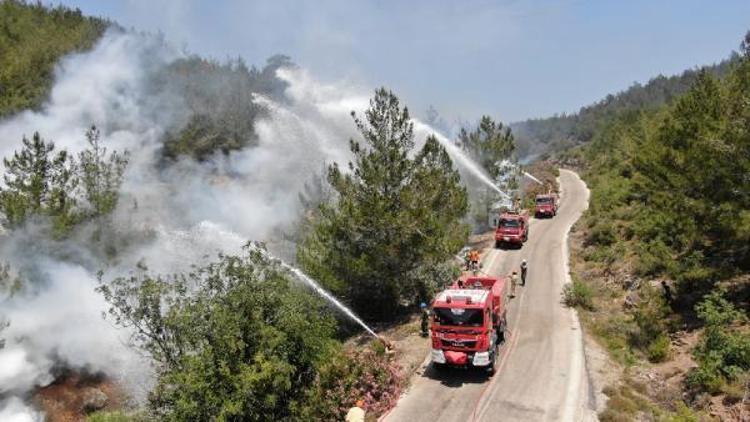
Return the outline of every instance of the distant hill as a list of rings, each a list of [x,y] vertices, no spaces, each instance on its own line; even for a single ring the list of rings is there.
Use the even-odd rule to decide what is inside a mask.
[[[591,140],[594,133],[605,125],[615,117],[627,111],[646,111],[656,109],[688,91],[695,81],[700,70],[700,68],[685,70],[682,74],[667,77],[662,75],[657,76],[644,85],[636,83],[627,89],[613,95],[611,94],[596,103],[582,107],[577,113],[557,115],[546,118],[531,119],[511,124],[519,156],[533,158],[564,151]],[[738,61],[738,56],[735,54],[720,63],[704,67],[713,76],[721,78],[728,74],[732,63]]]

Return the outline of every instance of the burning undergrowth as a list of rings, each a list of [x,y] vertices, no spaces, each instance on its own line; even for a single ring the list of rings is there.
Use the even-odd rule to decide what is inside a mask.
[[[32,402],[43,411],[49,422],[64,422],[84,420],[86,415],[98,411],[121,408],[127,401],[127,397],[116,382],[103,373],[74,372],[66,368],[62,368],[54,373],[55,381],[37,390],[32,398]]]

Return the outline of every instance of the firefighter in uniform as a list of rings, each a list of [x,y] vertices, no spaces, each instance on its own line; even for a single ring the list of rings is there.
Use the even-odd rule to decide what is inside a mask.
[[[430,312],[428,308],[426,303],[422,302],[420,305],[421,311],[421,335],[426,338],[429,334],[428,327],[429,329],[429,320]]]
[[[518,274],[517,271],[513,271],[510,277],[510,281],[511,285],[510,288],[511,290],[510,294],[510,298],[514,298],[515,296],[516,286],[519,282]]]
[[[469,253],[469,269],[476,271],[479,267],[480,256],[479,251],[475,250],[477,249],[472,249]]]
[[[523,259],[520,267],[521,271],[521,286],[525,286],[527,274],[528,267],[527,260]]]

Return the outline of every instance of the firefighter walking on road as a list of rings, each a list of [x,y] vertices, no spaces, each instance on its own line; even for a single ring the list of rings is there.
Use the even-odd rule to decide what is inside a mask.
[[[527,275],[528,265],[526,260],[524,259],[522,262],[520,267],[521,271],[521,286],[525,286]]]
[[[510,277],[510,284],[511,282],[510,290],[511,288],[510,294],[510,298],[515,298],[516,286],[519,282],[519,280],[517,271],[513,271]]]

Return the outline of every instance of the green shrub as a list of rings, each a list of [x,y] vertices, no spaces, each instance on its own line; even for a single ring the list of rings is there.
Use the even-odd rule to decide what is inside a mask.
[[[86,422],[147,422],[152,420],[148,417],[139,413],[128,413],[118,410],[116,411],[99,411],[91,414],[86,417]]]
[[[733,381],[725,384],[721,387],[721,391],[725,396],[725,402],[732,404],[738,403],[744,399],[750,385],[750,374],[745,373]]]
[[[652,240],[645,243],[639,244],[636,250],[639,259],[635,269],[637,274],[643,276],[651,276],[663,273],[668,273],[674,269],[675,264],[669,248],[660,240]]]
[[[704,419],[689,407],[682,401],[678,401],[676,405],[676,413],[668,420],[671,422],[697,422]]]
[[[662,362],[666,360],[670,357],[670,341],[668,336],[664,335],[660,335],[653,341],[649,344],[646,351],[648,359],[653,362]]]
[[[587,240],[588,243],[597,245],[606,246],[612,245],[617,239],[617,233],[614,225],[608,220],[602,219],[595,224],[592,228]]]
[[[707,392],[711,394],[717,394],[721,391],[724,381],[720,374],[720,361],[714,357],[710,358],[704,358],[699,362],[699,366],[691,370],[686,377],[686,384],[690,387],[694,389]]]
[[[737,324],[746,320],[746,316],[724,298],[725,292],[718,290],[706,296],[704,300],[695,307],[699,318],[705,322],[705,329],[700,342],[693,352],[699,366],[688,373],[687,384],[692,388],[715,394],[720,392],[727,382],[733,382],[745,377],[750,369],[750,334],[737,328]]]
[[[661,295],[654,289],[649,286],[644,286],[640,290],[641,299],[636,307],[632,312],[633,320],[637,328],[630,333],[630,341],[631,345],[645,352],[646,356],[653,362],[661,362],[669,357],[670,345],[669,339],[667,335],[670,309]]]
[[[578,280],[574,280],[573,282],[565,285],[563,289],[563,300],[564,304],[570,307],[575,307],[587,310],[594,310],[593,297],[593,291],[588,285]]]

